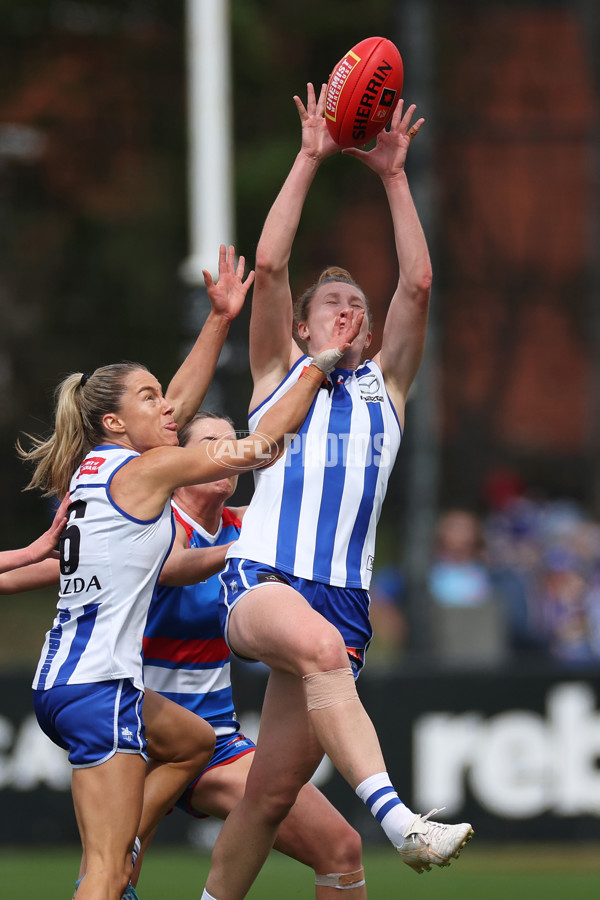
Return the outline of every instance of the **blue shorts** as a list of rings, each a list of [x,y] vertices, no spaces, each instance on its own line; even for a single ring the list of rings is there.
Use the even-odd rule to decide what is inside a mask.
[[[145,732],[142,714],[143,692],[134,687],[129,678],[92,683],[54,686],[46,690],[33,690],[35,715],[41,728],[53,742],[69,752],[69,761],[74,768],[83,768],[96,766],[108,760],[117,752],[140,754],[147,760]]]
[[[369,617],[369,595],[366,590],[357,588],[342,588],[290,575],[264,564],[248,560],[229,558],[224,571],[218,576],[222,584],[219,601],[219,614],[226,641],[230,612],[238,601],[249,591],[270,583],[281,583],[289,585],[302,595],[312,608],[318,612],[339,630],[344,640],[355,678],[364,664],[366,652],[372,637],[372,630]]]
[[[255,751],[256,744],[240,732],[217,736],[215,750],[210,762],[186,789],[174,806],[196,818],[208,818],[207,814],[199,812],[192,806],[192,794],[194,789],[204,773],[214,768],[226,765],[243,756]]]

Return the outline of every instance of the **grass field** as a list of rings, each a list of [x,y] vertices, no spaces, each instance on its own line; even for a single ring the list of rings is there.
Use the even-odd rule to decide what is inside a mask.
[[[527,900],[585,900],[600,897],[600,845],[506,846],[477,845],[473,843],[449,869],[437,870],[418,876],[394,857],[394,853],[386,849],[368,851],[365,855],[369,900],[389,900],[406,897],[412,900]],[[0,849],[0,895],[10,900],[65,900],[70,898],[79,861],[78,851],[64,850],[32,852],[15,848]],[[177,898],[196,900],[200,897],[209,862],[208,857],[189,850],[176,851],[156,848],[147,858],[138,889],[141,900],[170,900]],[[273,853],[248,897],[252,900],[291,900],[314,897],[311,873],[300,865]]]

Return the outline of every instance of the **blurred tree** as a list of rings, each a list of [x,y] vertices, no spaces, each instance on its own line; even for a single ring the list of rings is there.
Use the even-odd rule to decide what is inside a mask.
[[[0,340],[0,371],[3,384],[2,424],[2,496],[14,497],[2,510],[3,537],[21,529],[11,516],[15,491],[27,475],[14,460],[13,443],[19,429],[45,430],[51,407],[51,389],[68,370],[88,370],[104,362],[121,357],[145,359],[161,373],[172,371],[178,354],[175,272],[183,237],[181,220],[186,195],[178,160],[184,151],[181,93],[181,37],[179,20],[166,14],[158,19],[151,4],[5,3],[1,6],[0,124],[6,134],[25,128],[38,137],[40,150],[35,159],[3,156],[0,227],[3,330]]]
[[[18,494],[28,475],[14,455],[14,441],[20,431],[43,432],[49,426],[53,387],[66,371],[91,369],[114,358],[139,358],[166,380],[175,368],[188,336],[183,333],[185,293],[177,274],[186,253],[186,143],[183,5],[159,0],[36,0],[0,0],[0,309],[4,326],[0,334],[0,492],[5,501],[0,508],[0,543],[5,547],[15,542],[17,533],[31,533],[31,519],[39,510],[39,499]],[[267,0],[231,0],[234,91],[237,245],[251,263],[263,220],[299,145],[300,128],[292,94],[304,94],[306,81],[322,82],[340,56],[366,33],[392,32],[393,2],[376,0],[369,5],[368,26],[347,15],[346,5],[339,0],[325,5],[309,0],[301,8]],[[344,192],[364,211],[371,234],[357,261],[360,279],[366,271],[385,295],[389,290],[385,262],[385,237],[381,236],[371,174],[352,161],[335,159],[320,178],[307,206],[292,261],[294,286],[300,291],[352,235],[352,229],[339,213]],[[224,383],[230,413],[243,425],[250,391],[247,366],[243,359],[225,370]],[[38,154],[30,158],[2,155],[2,140],[19,131],[38,140]],[[233,329],[243,342],[247,329],[247,314]],[[373,265],[368,246],[374,246],[381,265]],[[215,234],[215,254],[221,236]]]
[[[444,451],[439,491],[443,502],[476,506],[488,471],[498,463],[516,469],[528,484],[585,498],[598,436],[587,420],[599,397],[591,362],[597,345],[584,298],[591,250],[584,235],[589,198],[595,196],[588,155],[599,112],[592,43],[584,39],[599,15],[592,0],[569,5],[563,0],[432,0],[434,59],[429,61],[434,108],[422,110],[434,127],[433,176],[439,201],[435,287],[440,323],[438,373],[444,413],[438,434]],[[187,254],[184,5],[166,0],[0,0],[0,498],[0,547],[24,543],[40,526],[40,498],[19,493],[28,476],[13,452],[20,431],[44,432],[49,425],[53,388],[64,373],[121,358],[141,359],[165,382],[176,366],[189,335],[184,332],[186,294],[177,272]],[[323,82],[346,49],[369,34],[383,34],[414,50],[415,36],[402,29],[399,0],[281,2],[277,0],[231,0],[237,247],[251,263],[263,220],[299,146],[300,129],[292,95],[304,95],[306,81]],[[391,231],[381,185],[367,168],[340,155],[323,166],[308,199],[291,260],[292,287],[298,293],[330,262],[346,264],[369,294],[376,318],[375,346],[396,273]],[[398,523],[405,521],[408,460],[422,449],[409,429],[385,506],[378,548],[381,563],[398,556]],[[246,358],[236,350],[222,377],[228,412],[243,426],[250,389]],[[248,310],[233,329],[237,347],[244,347]],[[411,102],[416,80],[412,66],[406,71],[404,96]],[[576,14],[585,5],[588,25]]]
[[[587,163],[589,141],[598,103],[582,24],[575,11],[565,3],[491,3],[474,8],[465,2],[439,5],[453,16],[439,14],[440,114],[438,151],[443,238],[437,275],[442,293],[444,446],[445,450],[444,485],[446,503],[479,503],[486,475],[496,462],[510,463],[520,471],[528,483],[547,492],[585,496],[590,366],[584,286],[586,263],[585,225],[592,181]]]

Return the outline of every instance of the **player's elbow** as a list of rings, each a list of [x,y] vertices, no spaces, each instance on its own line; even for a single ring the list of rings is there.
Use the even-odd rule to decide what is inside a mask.
[[[411,281],[409,295],[415,310],[421,310],[426,316],[428,308],[431,294],[432,278],[430,271],[424,271]]]
[[[271,256],[266,249],[259,244],[256,251],[255,266],[255,271],[258,276],[259,273],[269,274],[273,268],[273,261]]]
[[[414,273],[414,290],[417,297],[426,299],[428,301],[431,291],[433,276],[431,266],[428,264],[417,272]]]
[[[285,272],[287,267],[287,259],[277,259],[268,247],[261,247],[259,243],[256,253],[255,265],[256,281],[259,282],[264,279],[271,279],[275,278],[283,272]]]
[[[415,265],[407,272],[401,273],[398,286],[399,291],[405,296],[410,298],[416,305],[420,304],[426,307],[429,301],[433,279],[431,266],[428,260],[419,265]]]

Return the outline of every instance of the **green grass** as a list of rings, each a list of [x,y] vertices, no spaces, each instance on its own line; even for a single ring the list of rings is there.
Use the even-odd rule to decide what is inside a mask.
[[[417,876],[396,859],[391,849],[368,850],[365,856],[369,900],[389,900],[406,897],[412,900],[508,900],[586,900],[600,896],[600,845],[563,844],[550,846],[530,845],[512,846],[478,845],[474,842],[449,869],[437,870]],[[0,880],[2,896],[15,900],[65,900],[70,897],[80,857],[76,850],[32,851],[6,847],[0,851]],[[147,857],[138,889],[141,900],[171,900],[174,896],[196,900],[201,894],[209,862],[208,857],[189,849],[175,851],[157,847]],[[314,897],[312,874],[301,865],[273,853],[248,896],[252,900],[291,900]]]

